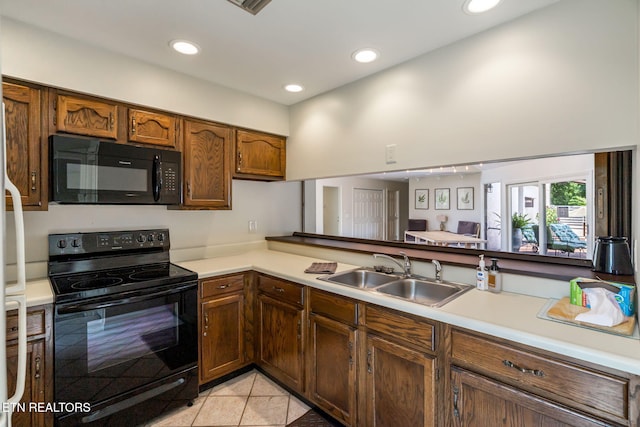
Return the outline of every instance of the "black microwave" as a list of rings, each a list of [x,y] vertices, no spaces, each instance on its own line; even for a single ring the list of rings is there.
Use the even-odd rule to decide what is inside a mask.
[[[52,134],[50,138],[50,201],[59,203],[78,204],[157,204],[162,205],[179,204],[181,200],[181,153],[173,151],[108,142],[92,139],[79,138]]]

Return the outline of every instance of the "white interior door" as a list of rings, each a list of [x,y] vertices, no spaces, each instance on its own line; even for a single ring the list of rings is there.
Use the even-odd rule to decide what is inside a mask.
[[[323,186],[323,233],[328,235],[341,236],[341,214],[340,191],[340,187],[335,187]]]
[[[369,189],[361,189],[355,188],[353,192],[354,207],[353,211],[354,233],[354,237],[380,240],[384,239],[384,223],[385,219],[384,212],[384,197],[383,190]]]

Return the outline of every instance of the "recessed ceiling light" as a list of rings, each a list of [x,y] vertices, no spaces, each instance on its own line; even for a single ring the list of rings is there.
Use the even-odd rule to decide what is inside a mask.
[[[300,92],[305,89],[302,86],[298,84],[288,84],[284,86],[284,89],[289,92],[295,93]]]
[[[482,13],[494,8],[499,4],[501,0],[466,0],[463,6],[464,13],[473,14],[477,14]]]
[[[194,55],[199,53],[200,49],[195,43],[184,40],[172,40],[169,44],[173,49],[180,53],[187,55]]]
[[[352,54],[352,58],[356,61],[362,63],[369,63],[375,61],[379,55],[377,51],[371,48],[364,48],[358,50]]]

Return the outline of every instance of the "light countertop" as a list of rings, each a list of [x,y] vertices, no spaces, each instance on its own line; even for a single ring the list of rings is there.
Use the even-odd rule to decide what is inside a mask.
[[[303,271],[315,261],[320,263],[325,260],[267,250],[258,250],[239,255],[178,263],[184,267],[197,272],[201,278],[244,271],[251,269],[363,301],[373,303],[502,338],[635,374],[640,376],[640,340],[610,334],[537,318],[538,312],[548,303],[548,299],[505,292],[495,294],[472,289],[440,308],[432,308],[365,290],[325,282],[317,279],[318,274],[307,274]],[[337,272],[357,267],[349,264],[338,263]]]
[[[303,271],[315,261],[323,262],[327,260],[264,249],[233,255],[176,263],[195,272],[202,278],[253,270],[363,301],[380,305],[502,338],[635,374],[640,376],[640,340],[623,337],[537,318],[537,314],[547,304],[548,299],[505,292],[495,294],[472,289],[440,308],[431,308],[374,292],[326,282],[317,279],[318,274],[307,274]],[[34,306],[53,302],[53,295],[47,278],[31,281],[27,285],[27,306]],[[359,266],[339,263],[336,271],[343,271]]]

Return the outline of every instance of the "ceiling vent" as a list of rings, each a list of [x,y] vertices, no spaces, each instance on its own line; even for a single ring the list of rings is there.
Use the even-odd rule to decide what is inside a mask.
[[[227,0],[230,2],[238,6],[254,15],[261,11],[271,0]]]

